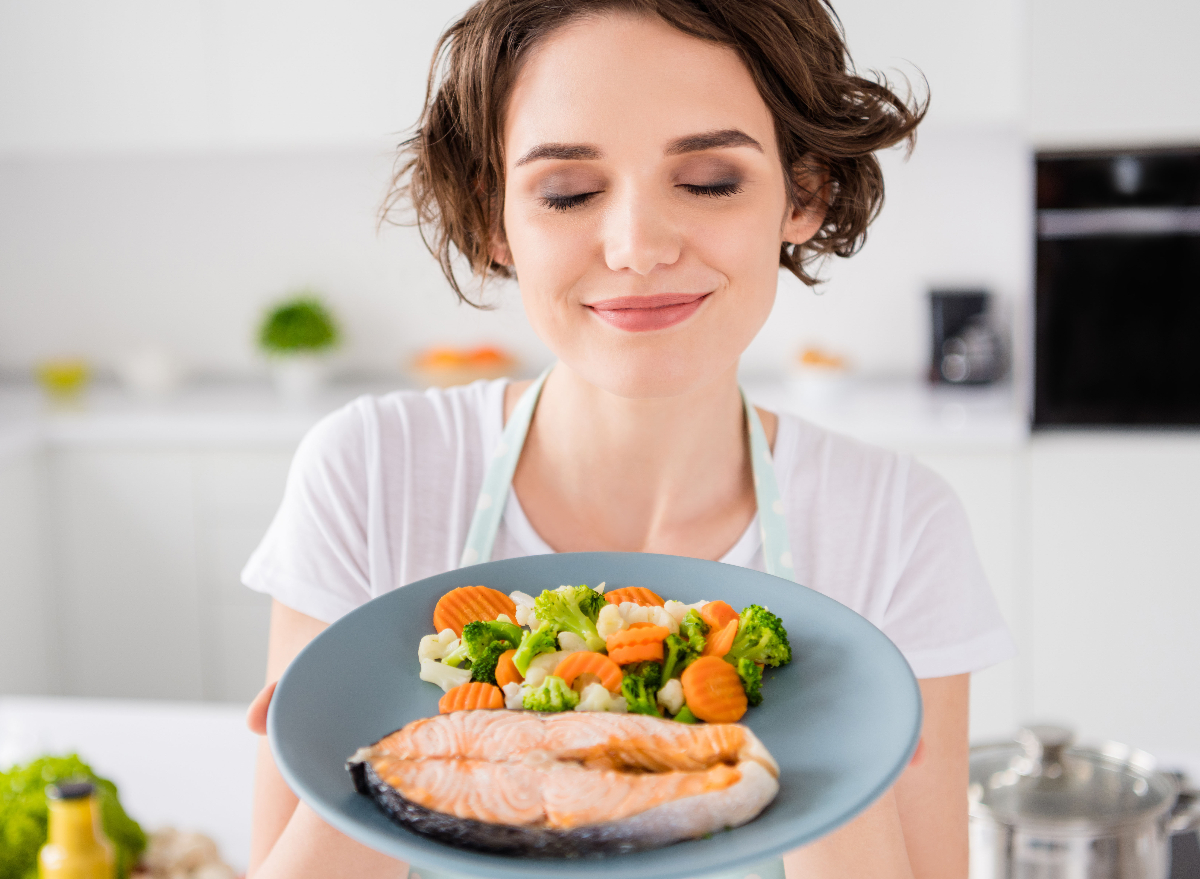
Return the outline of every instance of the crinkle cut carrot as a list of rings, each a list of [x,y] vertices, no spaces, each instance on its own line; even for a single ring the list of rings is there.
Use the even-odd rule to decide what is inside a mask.
[[[608,655],[610,659],[618,665],[627,665],[631,663],[642,661],[664,661],[664,649],[662,640],[650,643],[642,644],[634,644],[611,649]]]
[[[556,677],[561,677],[569,688],[578,676],[585,673],[596,674],[605,688],[613,693],[620,690],[623,676],[618,664],[611,658],[600,653],[588,651],[578,651],[570,654],[561,661],[553,673]]]
[[[663,641],[670,633],[666,627],[643,623],[635,623],[628,628],[610,635],[606,642],[607,655],[618,665],[625,665],[633,662],[651,660],[662,661],[664,656]]]
[[[643,587],[623,587],[606,593],[605,598],[609,603],[617,605],[624,602],[632,602],[641,606],[656,606],[661,607],[665,606],[665,601],[650,589]]]
[[[439,713],[446,714],[459,710],[502,709],[505,705],[504,696],[500,689],[494,685],[482,682],[470,682],[455,687],[446,692],[439,702]]]
[[[738,630],[739,620],[736,618],[731,620],[722,628],[718,630],[712,630],[707,637],[705,647],[701,653],[701,657],[713,656],[721,658],[731,650]]]
[[[686,705],[697,718],[712,723],[732,723],[742,719],[747,709],[748,701],[736,669],[717,656],[700,657],[685,669],[681,679]]]
[[[619,648],[662,641],[669,635],[669,631],[666,627],[647,623],[634,623],[628,628],[614,633],[607,638],[606,647],[610,655],[614,648]]]
[[[523,681],[523,677],[513,662],[513,657],[516,651],[515,649],[505,651],[501,654],[496,665],[495,674],[497,685],[502,688],[509,683],[519,683]]]
[[[725,602],[719,600],[706,603],[698,612],[701,618],[714,630],[721,630],[727,625],[729,621],[739,619],[739,613]]]
[[[507,595],[485,586],[464,586],[452,590],[441,597],[435,607],[433,617],[434,628],[438,632],[450,627],[460,638],[465,624],[478,620],[493,621],[501,614],[506,614],[510,620],[515,620],[516,613],[515,604]]]

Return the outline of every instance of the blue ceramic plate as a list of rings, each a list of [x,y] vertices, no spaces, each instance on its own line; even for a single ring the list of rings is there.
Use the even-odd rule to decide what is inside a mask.
[[[419,581],[381,596],[334,623],[303,650],[284,673],[271,703],[268,724],[270,743],[282,774],[294,791],[332,826],[374,849],[429,869],[492,877],[595,877],[599,879],[667,879],[716,873],[766,859],[823,836],[863,810],[897,778],[917,746],[922,713],[918,686],[904,658],[887,637],[862,617],[833,600],[791,582],[745,568],[688,558],[638,553],[579,553],[532,556],[477,565]],[[343,763],[353,752],[415,719],[435,715],[442,690],[418,679],[418,639],[433,631],[432,611],[440,596],[458,586],[483,584],[507,593],[517,589],[533,594],[562,584],[603,583],[610,589],[638,585],[683,602],[723,599],[738,609],[755,602],[781,616],[793,648],[793,662],[765,673],[763,703],[743,718],[781,765],[780,792],[768,809],[751,823],[706,840],[689,841],[653,851],[597,859],[531,860],[466,851],[413,834],[390,821],[370,799],[355,792]]]

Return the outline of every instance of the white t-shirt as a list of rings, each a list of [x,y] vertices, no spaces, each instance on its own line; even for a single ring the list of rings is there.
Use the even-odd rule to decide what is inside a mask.
[[[242,575],[244,584],[320,621],[330,622],[386,591],[457,567],[488,462],[503,430],[504,379],[449,389],[361,397],[323,419],[304,438],[293,461],[281,507]],[[780,414],[774,449],[776,473],[785,509],[797,581],[850,607],[884,631],[905,655],[917,677],[936,677],[979,670],[1014,655],[1013,643],[980,567],[964,510],[945,481],[911,459],[823,430],[792,415]],[[511,490],[492,556],[497,559],[552,552],[529,522]],[[720,561],[763,570],[760,530],[756,518]]]

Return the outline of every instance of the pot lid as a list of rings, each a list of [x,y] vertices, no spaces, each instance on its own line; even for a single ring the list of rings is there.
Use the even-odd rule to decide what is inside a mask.
[[[1109,826],[1142,821],[1170,810],[1178,792],[1169,777],[1154,771],[1151,756],[1122,745],[1108,744],[1093,748],[1075,745],[1073,731],[1057,726],[1034,726],[1021,730],[1016,741],[973,747],[970,760],[970,808],[973,815],[983,815],[1008,824]]]

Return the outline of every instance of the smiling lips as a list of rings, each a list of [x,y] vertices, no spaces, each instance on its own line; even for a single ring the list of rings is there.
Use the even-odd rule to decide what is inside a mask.
[[[686,320],[698,309],[709,294],[671,294],[623,297],[605,300],[585,306],[610,325],[622,330],[636,332],[664,329]]]

